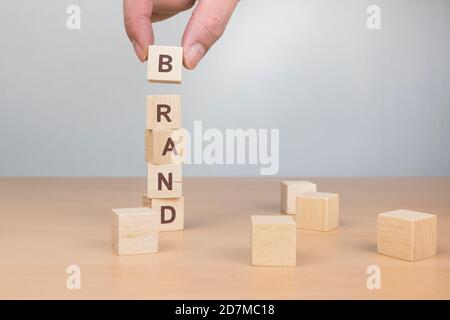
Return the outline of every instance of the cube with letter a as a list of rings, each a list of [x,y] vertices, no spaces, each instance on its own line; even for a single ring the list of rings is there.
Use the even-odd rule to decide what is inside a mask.
[[[157,165],[162,164],[182,164],[185,156],[184,150],[185,144],[185,132],[179,128],[174,130],[146,130],[145,137],[145,154],[146,162]]]

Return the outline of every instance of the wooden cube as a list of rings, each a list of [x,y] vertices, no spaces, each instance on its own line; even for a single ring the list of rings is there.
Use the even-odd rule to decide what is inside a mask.
[[[143,198],[143,206],[152,208],[152,210],[160,215],[160,221],[158,231],[162,232],[167,231],[176,231],[184,229],[184,197],[176,198],[161,199],[157,198],[149,198],[144,195]]]
[[[145,139],[145,152],[146,162],[157,165],[160,164],[180,164],[183,162],[184,152],[184,134],[182,130],[146,130]]]
[[[182,196],[182,164],[155,165],[151,164],[147,164],[148,169],[147,170],[147,191],[146,196],[149,198],[177,198]]]
[[[141,208],[131,208],[113,209],[112,220],[112,246],[114,251],[120,255],[127,255],[149,253],[153,253],[158,251],[158,232],[157,230],[159,221],[158,216],[152,209],[143,207]]]
[[[307,192],[297,196],[296,205],[296,218],[297,228],[319,231],[329,231],[335,228],[339,225],[339,195],[334,193],[312,192]]]
[[[161,83],[181,83],[182,64],[183,56],[183,47],[161,46],[150,45],[148,52],[147,76],[148,82]]]
[[[296,197],[301,194],[307,192],[315,192],[317,189],[316,184],[308,181],[281,181],[281,212],[291,214],[296,214]]]
[[[181,128],[181,99],[179,95],[154,95],[146,97],[147,103],[146,110],[146,129],[151,130],[164,130],[177,129]]]
[[[256,266],[296,266],[296,227],[295,222],[292,216],[284,215],[251,215],[252,229],[252,264]]]
[[[389,256],[405,260],[412,261],[419,260],[436,255],[437,237],[437,219],[436,215],[406,210],[397,210],[378,214],[377,238],[377,247],[378,253]]]

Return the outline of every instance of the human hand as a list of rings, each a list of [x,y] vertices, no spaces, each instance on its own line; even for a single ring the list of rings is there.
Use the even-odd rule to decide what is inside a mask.
[[[185,29],[181,43],[184,49],[183,65],[189,69],[194,69],[210,48],[220,37],[223,33],[236,5],[239,0],[199,0]],[[147,60],[148,50],[148,46],[154,44],[154,35],[151,23],[167,19],[194,6],[196,0],[123,0],[124,18],[126,31],[129,38],[132,43],[137,56],[142,62]]]

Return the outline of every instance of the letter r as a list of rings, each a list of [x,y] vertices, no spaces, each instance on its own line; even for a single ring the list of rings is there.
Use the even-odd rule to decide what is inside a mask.
[[[171,108],[169,105],[165,104],[157,104],[157,122],[161,122],[161,117],[163,116],[166,120],[168,122],[172,122],[168,114],[171,112]]]

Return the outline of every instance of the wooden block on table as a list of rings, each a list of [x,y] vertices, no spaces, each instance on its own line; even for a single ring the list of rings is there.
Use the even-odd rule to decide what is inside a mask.
[[[296,201],[296,218],[297,228],[319,231],[329,231],[335,228],[339,225],[339,195],[334,193],[312,192],[308,192],[298,195]]]
[[[377,251],[381,254],[409,261],[415,261],[436,255],[437,239],[437,219],[436,215],[406,210],[396,210],[394,211],[386,212],[378,215],[377,237]]]
[[[165,199],[153,198],[148,198],[145,194],[143,197],[143,206],[152,208],[153,211],[159,214],[160,220],[158,231],[176,231],[184,229],[184,197],[176,198],[169,198]]]
[[[292,216],[284,215],[251,215],[252,231],[252,264],[256,266],[296,266],[296,225]]]
[[[147,191],[146,196],[149,198],[178,198],[182,196],[182,164],[176,164],[154,165],[149,163],[147,165],[148,169],[147,180]]]
[[[181,128],[181,97],[178,95],[151,95],[146,98],[147,102],[146,113],[146,129],[151,130],[160,130],[177,129]]]
[[[161,46],[150,45],[148,51],[147,78],[149,82],[160,83],[181,83],[183,52],[183,47]]]
[[[281,212],[291,214],[296,214],[296,197],[300,194],[307,192],[313,192],[317,191],[316,184],[308,181],[281,181]]]
[[[114,251],[120,255],[127,255],[149,253],[153,253],[158,251],[158,216],[152,209],[143,207],[141,208],[131,208],[113,209],[112,220],[112,246]]]
[[[184,152],[185,138],[182,130],[146,130],[145,139],[145,152],[146,162],[157,165],[158,164],[181,164],[184,159]]]

